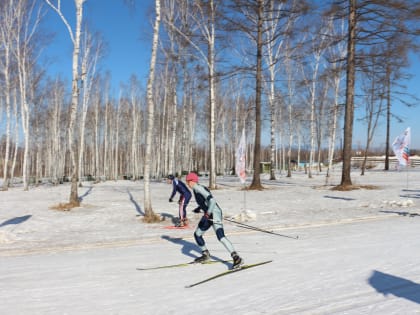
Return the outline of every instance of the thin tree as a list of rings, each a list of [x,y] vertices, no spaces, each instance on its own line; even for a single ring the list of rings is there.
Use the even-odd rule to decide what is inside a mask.
[[[72,206],[79,206],[80,202],[78,195],[78,161],[76,157],[77,145],[77,141],[74,135],[74,128],[76,121],[78,107],[80,74],[79,67],[80,39],[83,15],[83,4],[88,0],[75,0],[76,12],[76,28],[74,32],[73,31],[67,20],[64,16],[61,10],[61,1],[58,0],[57,4],[53,4],[50,0],[45,0],[48,5],[57,13],[65,25],[68,31],[73,44],[72,71],[72,95],[70,113],[70,118],[68,128],[68,138],[71,162],[71,188],[69,202]]]
[[[17,64],[17,69],[20,105],[22,121],[22,127],[24,135],[24,153],[22,170],[23,178],[24,190],[29,190],[29,181],[28,177],[29,173],[29,160],[30,117],[31,113],[29,105],[34,103],[34,98],[35,82],[34,77],[35,62],[36,58],[34,54],[34,47],[36,40],[36,30],[41,20],[41,11],[39,11],[31,18],[35,8],[35,4],[24,1],[18,1],[13,9],[16,10],[16,26],[18,30],[15,34],[14,42],[15,46],[14,52]]]
[[[209,186],[211,189],[216,188],[216,143],[215,139],[216,135],[215,125],[216,109],[216,96],[215,89],[216,85],[215,56],[215,49],[216,29],[215,31],[216,6],[213,0],[207,1],[196,1],[192,2],[190,7],[186,7],[188,20],[191,24],[190,29],[186,30],[181,29],[170,21],[166,21],[176,32],[196,50],[207,68],[209,101],[209,116],[210,120],[209,127],[210,167],[209,178]],[[201,41],[204,41],[206,48],[202,48]]]
[[[326,176],[328,179],[331,170],[335,153],[335,147],[338,124],[338,119],[341,113],[340,98],[342,94],[341,91],[341,83],[344,77],[344,62],[346,54],[346,47],[344,41],[340,40],[345,32],[345,22],[344,18],[339,19],[338,23],[334,23],[334,16],[330,16],[330,30],[329,32],[332,36],[333,41],[338,38],[337,44],[328,46],[327,58],[330,62],[330,66],[327,73],[329,73],[328,77],[331,82],[329,84],[333,90],[333,102],[331,106],[330,113],[329,133],[328,156],[328,166]]]
[[[157,54],[159,37],[160,21],[161,18],[160,13],[161,9],[160,4],[160,0],[155,0],[155,21],[153,29],[153,34],[152,51],[150,63],[150,70],[147,85],[147,121],[146,142],[146,146],[144,170],[144,199],[145,222],[153,222],[159,219],[157,215],[154,214],[151,201],[150,182],[150,175],[152,155],[152,141],[154,126],[154,106],[153,91],[155,75],[155,69]]]
[[[354,101],[355,79],[356,68],[358,64],[356,45],[361,46],[366,45],[371,46],[385,43],[396,36],[408,36],[412,38],[420,33],[419,28],[411,22],[418,20],[420,13],[420,1],[397,0],[379,1],[368,0],[362,1],[348,0],[348,7],[347,64],[346,98],[344,126],[343,163],[341,185],[342,188],[352,185],[350,174],[351,168],[352,142],[352,135],[354,112]],[[345,1],[336,1],[340,7]],[[387,54],[386,49],[383,54]]]
[[[7,190],[9,186],[9,162],[10,156],[12,111],[11,106],[11,97],[13,82],[13,73],[12,69],[13,63],[12,56],[13,58],[13,38],[17,35],[14,35],[17,31],[15,22],[17,18],[16,14],[19,10],[16,10],[17,5],[12,2],[14,1],[5,1],[1,6],[2,14],[1,12],[0,27],[0,42],[2,42],[2,54],[0,60],[0,70],[3,80],[2,89],[4,97],[4,102],[6,118],[6,126],[5,130],[6,134],[5,141],[5,146],[3,158],[3,190]]]
[[[80,188],[82,185],[83,166],[83,162],[85,151],[85,134],[87,115],[88,109],[91,102],[91,96],[93,93],[93,85],[95,81],[97,63],[100,57],[102,46],[100,39],[95,38],[92,33],[85,31],[83,38],[81,64],[81,75],[82,97],[82,109],[80,123],[80,134],[78,163],[79,167],[78,179]]]
[[[362,89],[364,93],[365,115],[362,119],[367,124],[366,137],[366,141],[361,169],[361,175],[364,175],[365,172],[368,154],[375,131],[380,117],[383,111],[385,84],[383,66],[384,68],[388,61],[377,57],[377,53],[375,51],[379,47],[372,47],[373,53],[365,57],[364,68],[364,75],[362,79],[364,82]]]
[[[413,47],[412,40],[409,36],[398,33],[394,37],[389,39],[386,44],[384,49],[385,53],[386,63],[384,80],[386,89],[385,88],[386,111],[386,130],[385,153],[385,161],[384,170],[389,170],[390,140],[391,135],[390,131],[391,125],[391,117],[400,122],[404,121],[401,117],[397,115],[395,111],[392,111],[392,105],[397,102],[405,106],[410,107],[414,106],[419,103],[419,98],[411,94],[405,93],[406,86],[402,82],[411,76],[406,73],[402,70],[409,65],[408,54],[409,49]]]
[[[263,20],[264,4],[263,0],[257,0],[257,37],[256,41],[257,45],[256,50],[257,51],[256,58],[255,89],[255,129],[254,152],[253,151],[254,159],[253,166],[254,170],[251,184],[249,188],[252,189],[262,189],[261,181],[260,177],[261,169],[260,171],[261,153],[261,117],[262,95],[262,57],[263,41],[262,37],[263,29]]]
[[[347,46],[347,54],[346,61],[347,59],[346,72],[346,95],[344,123],[343,154],[342,153],[343,162],[341,182],[340,186],[344,188],[352,185],[351,176],[351,166],[352,144],[352,138],[354,115],[354,101],[355,79],[356,62],[355,58],[356,40],[356,29],[357,25],[356,8],[356,0],[348,0],[348,23]]]

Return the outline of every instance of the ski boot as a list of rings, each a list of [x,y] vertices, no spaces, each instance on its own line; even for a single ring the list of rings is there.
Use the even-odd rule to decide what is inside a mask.
[[[184,227],[184,220],[183,220],[179,218],[179,220],[178,218],[175,224],[175,227]]]
[[[244,263],[243,259],[235,252],[232,252],[231,257],[233,258],[233,262],[232,269],[239,269]]]
[[[210,259],[210,254],[208,250],[204,250],[202,253],[202,256],[198,257],[193,261],[196,263],[204,263]]]

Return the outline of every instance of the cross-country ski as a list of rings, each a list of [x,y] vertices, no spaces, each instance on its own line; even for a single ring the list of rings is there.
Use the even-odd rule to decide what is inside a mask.
[[[187,288],[189,288],[205,283],[221,277],[226,276],[230,274],[248,269],[267,264],[273,261],[271,260],[267,260],[269,261],[258,262],[260,263],[248,264],[242,265],[242,266],[235,269],[232,269],[222,272],[210,277],[200,281],[184,286]]]

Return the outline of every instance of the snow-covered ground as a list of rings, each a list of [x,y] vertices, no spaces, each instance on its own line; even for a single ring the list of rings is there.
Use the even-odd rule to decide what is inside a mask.
[[[87,181],[79,191],[83,206],[69,211],[56,211],[49,208],[67,201],[71,188],[67,185],[34,187],[25,192],[20,186],[0,193],[0,314],[263,314],[420,314],[420,168],[399,171],[370,170],[362,177],[358,171],[352,174],[353,184],[377,186],[372,189],[362,189],[342,192],[330,189],[340,182],[341,173],[337,169],[327,181],[324,174],[315,174],[311,180],[304,173],[294,173],[290,179],[281,174],[275,182],[263,178],[264,191],[244,191],[236,177],[221,177],[217,179],[218,189],[212,191],[226,216],[250,225],[287,236],[299,236],[298,240],[243,228],[225,220],[225,232],[247,264],[273,259],[272,263],[235,273],[192,288],[186,286],[228,269],[229,263],[140,271],[135,268],[187,262],[200,254],[193,237],[194,227],[200,216],[189,212],[192,228],[181,230],[165,229],[177,215],[177,204],[167,202],[172,188],[165,181],[152,183],[153,209],[166,219],[158,224],[143,224],[143,182],[112,181],[96,184]],[[204,236],[214,259],[226,260],[230,258],[211,230]],[[195,206],[194,200],[189,207],[191,211]]]

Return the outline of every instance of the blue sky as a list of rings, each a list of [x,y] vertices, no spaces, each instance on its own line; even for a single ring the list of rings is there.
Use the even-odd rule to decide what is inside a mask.
[[[150,56],[151,30],[150,12],[153,1],[149,0],[135,0],[135,9],[131,8],[125,4],[123,0],[86,0],[84,7],[84,21],[88,22],[91,31],[99,31],[109,47],[102,61],[101,70],[110,72],[112,76],[112,84],[114,88],[118,89],[121,82],[126,83],[133,73],[141,79],[147,80]],[[69,34],[62,21],[50,7],[46,7],[48,11],[46,18],[46,27],[56,34],[44,57],[53,58],[54,63],[50,68],[50,73],[61,73],[64,77],[71,76],[72,59],[72,46]],[[63,0],[62,5],[62,11],[73,27],[75,22],[74,0]]]
[[[130,8],[121,0],[86,0],[84,7],[84,19],[89,22],[91,30],[102,32],[103,39],[107,42],[109,49],[102,62],[101,70],[110,72],[112,76],[112,83],[113,89],[118,90],[121,82],[127,83],[133,73],[146,85],[150,58],[151,28],[150,12],[154,7],[154,0],[135,0],[135,9]],[[45,51],[44,57],[53,58],[54,62],[49,68],[51,75],[60,74],[68,79],[71,75],[72,46],[68,32],[64,25],[55,12],[48,7],[45,26],[56,34],[50,46]],[[415,108],[408,108],[400,104],[393,104],[393,111],[404,119],[404,123],[398,123],[393,119],[391,127],[391,142],[408,127],[411,127],[412,148],[420,149],[420,104]],[[411,80],[405,83],[408,87],[407,92],[420,98],[420,55],[411,57],[412,66],[408,71],[414,76]],[[353,141],[354,146],[364,148],[366,136],[364,132],[365,128],[357,119],[363,115],[356,111]],[[377,129],[373,147],[385,148],[385,140],[386,128],[384,120]],[[74,0],[65,0],[61,2],[64,14],[74,26]]]

